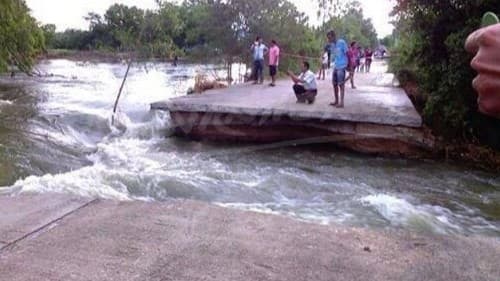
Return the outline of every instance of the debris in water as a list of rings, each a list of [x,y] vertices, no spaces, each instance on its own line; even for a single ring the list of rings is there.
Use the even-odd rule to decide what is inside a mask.
[[[225,83],[223,82],[217,77],[212,77],[214,78],[209,77],[206,75],[198,73],[195,77],[195,82],[194,89],[193,89],[195,93],[201,93],[207,90],[213,89],[226,88],[229,86]]]

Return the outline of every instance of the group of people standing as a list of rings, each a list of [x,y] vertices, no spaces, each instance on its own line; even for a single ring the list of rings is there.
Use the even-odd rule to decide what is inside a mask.
[[[373,51],[369,48],[364,49],[359,46],[357,42],[352,42],[348,51],[347,55],[349,60],[349,64],[348,68],[349,72],[349,77],[345,80],[351,80],[351,89],[356,89],[354,82],[354,77],[356,72],[370,72],[372,62],[373,58]]]
[[[315,73],[310,70],[310,63],[307,61],[303,61],[300,74],[296,75],[289,71],[287,73],[294,83],[293,88],[298,103],[313,103],[318,92],[317,87],[316,79],[324,79],[328,68],[332,68],[332,82],[333,86],[334,100],[330,105],[337,107],[344,107],[345,83],[350,80],[352,89],[355,89],[354,80],[355,71],[361,72],[362,71],[369,72],[371,67],[373,53],[370,48],[362,49],[356,42],[352,42],[349,47],[344,39],[337,39],[334,30],[327,32],[328,41],[321,58],[322,66],[317,78]],[[264,45],[261,38],[257,37],[255,42],[251,47],[253,58],[253,70],[254,84],[263,84],[264,59],[265,55],[269,53],[269,73],[272,80],[269,86],[275,86],[277,70],[279,62],[280,50],[275,40],[272,40],[270,48]]]
[[[357,42],[353,41],[350,45],[347,56],[348,56],[349,62],[348,70],[350,74],[349,78],[354,77],[353,73],[358,72],[370,72],[372,62],[374,53],[370,48],[362,49]],[[321,80],[325,80],[326,70],[330,68],[331,62],[331,57],[330,42],[325,46],[323,54],[321,58],[322,63],[318,75],[317,79]],[[355,81],[351,80],[352,84],[352,88],[355,89],[354,82]]]
[[[269,71],[272,81],[269,86],[275,86],[277,71],[278,63],[279,65],[280,50],[275,40],[272,39],[270,49],[265,45],[261,37],[257,37],[254,43],[251,48],[253,59],[253,70],[254,84],[263,84],[264,78],[264,58],[267,53],[269,54]]]
[[[466,43],[467,50],[476,55],[471,66],[478,71],[479,75],[474,81],[473,86],[480,92],[478,102],[480,111],[488,115],[500,118],[500,71],[500,67],[493,62],[500,57],[498,50],[500,46],[500,41],[486,40],[500,35],[500,23],[479,30],[470,35]],[[363,50],[354,41],[348,49],[346,42],[342,39],[337,39],[334,31],[329,31],[327,35],[328,42],[322,57],[322,74],[324,80],[326,68],[333,67],[332,80],[334,92],[334,102],[329,105],[340,107],[344,107],[345,82],[349,79],[354,89],[354,72],[359,71],[370,71],[373,55],[372,50],[368,48],[364,50],[364,64],[363,60]],[[279,61],[280,49],[273,39],[270,50],[263,44],[261,38],[258,38],[252,47],[254,61],[255,83],[263,83],[264,56],[269,51],[269,69],[272,80],[271,85],[275,86],[275,78]],[[310,64],[305,60],[302,65],[301,73],[297,76],[290,72],[288,74],[294,83],[293,88],[298,102],[305,103],[313,103],[317,92],[316,76],[310,69]],[[346,73],[350,74],[347,78]]]

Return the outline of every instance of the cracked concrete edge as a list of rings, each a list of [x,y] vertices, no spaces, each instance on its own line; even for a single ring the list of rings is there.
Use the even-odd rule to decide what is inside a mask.
[[[0,232],[0,253],[4,250],[16,245],[17,243],[34,235],[45,229],[50,227],[63,219],[79,210],[99,201],[99,199],[91,198],[75,198],[74,196],[60,195],[51,195],[27,194],[20,197],[12,197],[13,201],[10,201],[10,196],[0,196],[3,202],[2,211],[0,214],[0,218],[12,224],[9,226],[5,227],[5,223]],[[31,212],[23,213],[18,209],[21,205],[24,210],[32,206]],[[19,198],[21,198],[21,204],[19,204]]]
[[[403,126],[415,128],[420,128],[423,120],[409,116],[400,116],[396,117],[389,115],[374,115],[358,113],[342,113],[318,111],[317,112],[303,111],[295,111],[291,112],[286,110],[278,109],[266,109],[243,107],[212,105],[201,104],[202,105],[169,101],[170,102],[158,102],[151,105],[151,109],[156,110],[189,112],[194,113],[207,113],[230,114],[244,114],[257,117],[268,116],[286,116],[292,118],[299,118],[325,120],[343,121],[350,122],[362,122],[393,126]]]

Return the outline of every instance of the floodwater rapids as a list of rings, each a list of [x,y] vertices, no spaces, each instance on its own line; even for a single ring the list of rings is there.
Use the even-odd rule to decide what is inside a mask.
[[[431,161],[380,158],[339,151],[325,146],[281,146],[273,147],[243,144],[220,144],[191,141],[172,137],[168,112],[150,112],[150,103],[185,94],[188,88],[193,85],[196,71],[216,72],[213,66],[187,65],[176,67],[160,63],[137,65],[132,68],[119,105],[118,127],[110,124],[113,103],[127,65],[102,63],[96,64],[59,60],[42,61],[36,68],[42,73],[51,74],[42,78],[30,78],[20,75],[13,78],[6,76],[0,77],[0,187],[0,193],[14,196],[24,193],[61,193],[117,200],[168,200],[174,198],[183,198],[204,201],[226,207],[283,215],[315,223],[331,223],[374,228],[400,228],[416,231],[444,234],[482,235],[500,237],[500,176],[454,164]]]

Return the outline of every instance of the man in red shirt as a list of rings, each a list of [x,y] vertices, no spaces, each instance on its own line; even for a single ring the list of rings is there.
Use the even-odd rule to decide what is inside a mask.
[[[350,80],[351,82],[351,87],[352,89],[356,89],[355,85],[354,84],[354,77],[356,68],[359,66],[359,59],[360,55],[358,45],[356,42],[351,42],[350,48],[348,50],[347,54],[349,62],[348,67],[349,76],[346,79],[346,81]]]
[[[370,72],[373,56],[373,50],[372,52],[371,48],[366,48],[365,51],[365,72]]]
[[[275,85],[277,70],[279,63],[280,49],[277,44],[276,40],[272,40],[271,43],[271,47],[269,50],[269,66],[270,74],[272,81],[270,84],[270,86],[274,87]]]

